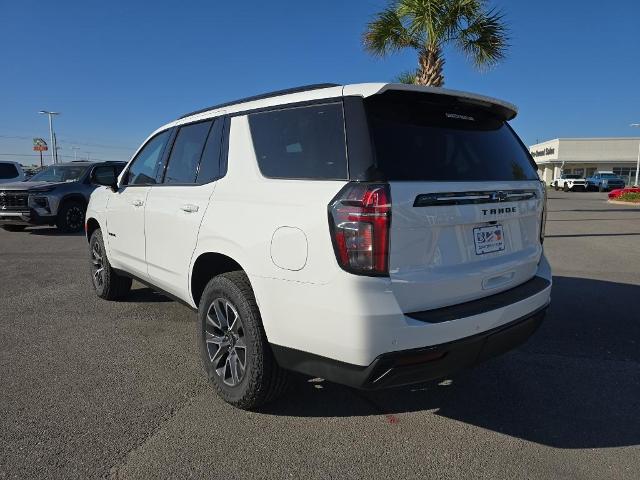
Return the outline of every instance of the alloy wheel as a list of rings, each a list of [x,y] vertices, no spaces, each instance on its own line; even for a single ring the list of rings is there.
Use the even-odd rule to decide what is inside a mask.
[[[104,284],[104,269],[103,254],[102,249],[100,243],[95,241],[91,250],[92,270],[92,275],[94,284],[96,288],[101,288]]]
[[[217,298],[212,303],[207,313],[205,332],[205,341],[210,361],[213,365],[214,371],[224,384],[233,387],[238,385],[242,380],[246,372],[247,350],[243,323],[235,307],[227,300],[223,298]]]
[[[82,227],[83,219],[83,213],[82,209],[78,206],[73,206],[67,210],[65,219],[69,229],[74,230],[78,230]]]

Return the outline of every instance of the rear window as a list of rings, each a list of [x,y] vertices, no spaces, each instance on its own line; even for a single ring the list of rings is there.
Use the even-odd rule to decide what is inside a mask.
[[[435,103],[420,94],[401,92],[388,92],[366,99],[365,104],[375,152],[377,175],[387,180],[406,181],[479,181],[534,180],[538,177],[528,153],[509,126],[495,114],[482,108],[453,101]]]
[[[19,176],[18,170],[14,164],[4,163],[0,163],[0,179],[10,179],[15,178]]]
[[[249,114],[248,118],[253,142],[259,167],[263,176],[275,178],[306,179],[347,179],[348,175],[342,103],[327,103],[327,104],[290,108],[279,110]]]

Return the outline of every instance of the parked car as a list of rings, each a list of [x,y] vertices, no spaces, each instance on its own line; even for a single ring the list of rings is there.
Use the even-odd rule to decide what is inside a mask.
[[[595,172],[594,175],[586,179],[587,190],[596,190],[600,192],[613,190],[614,189],[625,188],[625,183],[622,178],[610,171],[604,171],[600,172]]]
[[[83,230],[86,207],[91,192],[98,186],[97,182],[114,181],[126,162],[72,162],[49,166],[26,181],[0,185],[0,227],[9,231],[20,231],[31,225],[55,225],[64,232],[77,232]]]
[[[571,191],[586,190],[586,180],[581,175],[573,174],[561,174],[559,178],[553,180],[553,186],[556,191],[560,189],[566,192]]]
[[[0,184],[23,181],[25,178],[25,174],[20,163],[11,161],[0,161]]]
[[[375,389],[420,382],[441,377],[513,348],[535,332],[550,301],[551,271],[544,254],[545,192],[531,155],[507,123],[516,115],[516,107],[500,100],[444,89],[393,84],[314,85],[228,103],[189,114],[158,129],[147,139],[115,182],[93,192],[87,212],[86,233],[89,244],[92,283],[98,296],[112,301],[128,294],[133,277],[198,310],[198,341],[206,374],[223,400],[242,408],[253,408],[276,397],[284,388],[289,370],[364,389]]]

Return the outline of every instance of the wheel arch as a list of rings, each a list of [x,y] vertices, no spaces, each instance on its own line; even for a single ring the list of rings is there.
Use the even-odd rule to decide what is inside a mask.
[[[84,207],[86,208],[88,204],[87,200],[83,194],[79,193],[70,193],[63,196],[60,201],[59,204],[58,211],[66,202],[73,201],[77,201],[83,204]]]
[[[197,308],[203,292],[208,282],[214,277],[223,273],[240,270],[246,272],[240,262],[230,256],[223,253],[207,251],[199,254],[193,263],[190,278],[190,291],[193,302]]]
[[[93,217],[90,217],[85,219],[85,224],[86,238],[88,242],[89,242],[94,231],[100,228],[101,228],[99,223],[98,220]]]

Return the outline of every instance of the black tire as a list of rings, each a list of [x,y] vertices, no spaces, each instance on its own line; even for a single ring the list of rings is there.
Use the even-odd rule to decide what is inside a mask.
[[[89,244],[89,254],[91,278],[92,284],[98,297],[107,300],[116,300],[124,297],[130,291],[132,283],[132,279],[128,277],[117,274],[112,268],[107,258],[103,240],[100,229],[96,229],[91,236]],[[98,271],[101,267],[102,271]]]
[[[83,203],[75,200],[69,200],[64,202],[58,212],[56,220],[56,225],[58,229],[66,233],[76,233],[81,231],[84,227],[86,207]]]
[[[556,191],[560,190],[559,189],[557,182],[555,182],[554,185],[554,190]]]
[[[198,312],[198,338],[202,360],[205,370],[218,395],[229,404],[242,409],[254,409],[275,399],[284,392],[288,384],[288,372],[280,368],[275,359],[266,338],[259,310],[248,278],[243,271],[234,271],[215,276],[207,285],[201,297]],[[215,311],[214,301],[220,309],[225,305],[226,318],[219,320]],[[237,319],[231,323],[236,327],[229,328],[229,319]],[[242,367],[242,351],[244,347],[244,371]],[[212,320],[207,319],[211,310]]]
[[[565,192],[569,192],[570,190],[567,184],[565,183],[563,187],[563,191]]]
[[[2,228],[7,231],[12,232],[19,232],[24,231],[27,227],[23,225],[3,225]]]

